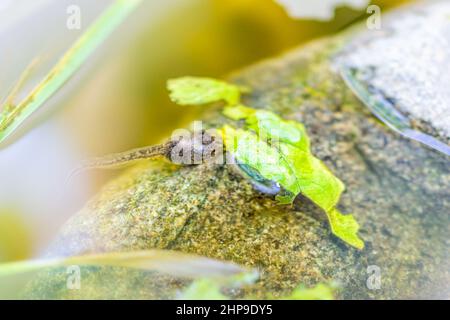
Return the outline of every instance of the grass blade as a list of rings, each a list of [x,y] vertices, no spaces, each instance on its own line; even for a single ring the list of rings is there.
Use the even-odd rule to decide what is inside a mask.
[[[222,281],[221,279],[235,278],[239,279],[249,271],[233,263],[216,260],[203,257],[174,251],[164,250],[147,250],[145,251],[137,251],[108,253],[60,258],[35,260],[23,261],[0,264],[0,299],[16,299],[20,298],[28,283],[34,279],[42,272],[50,271],[54,269],[58,272],[58,268],[62,268],[71,266],[86,267],[120,267],[138,270],[142,272],[150,271],[155,272],[159,275],[168,275],[174,278],[181,279],[199,279],[205,277]],[[102,277],[101,271],[98,277]]]
[[[23,101],[13,108],[9,108],[0,115],[0,143],[2,142],[18,128],[31,114],[37,110],[67,82],[83,64],[95,50],[115,29],[139,4],[143,0],[116,0],[93,24],[75,43],[65,54],[47,75]]]
[[[113,253],[109,253],[62,258],[24,261],[8,263],[0,265],[0,280],[4,277],[32,272],[49,267],[58,267],[74,265],[85,265],[104,266],[125,267],[146,270],[156,271],[175,276],[192,278],[201,277],[218,277],[235,275],[245,271],[244,269],[235,264],[178,252],[165,250],[148,250],[146,251],[136,251]]]

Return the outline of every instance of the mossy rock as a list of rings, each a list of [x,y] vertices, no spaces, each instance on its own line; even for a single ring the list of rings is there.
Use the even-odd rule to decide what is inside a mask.
[[[448,267],[450,188],[450,168],[446,157],[394,133],[373,117],[332,69],[330,59],[342,42],[342,38],[328,38],[314,42],[278,58],[264,62],[234,74],[230,80],[253,89],[244,99],[247,106],[271,110],[285,118],[303,122],[311,139],[312,150],[347,186],[340,203],[340,209],[355,216],[361,226],[361,236],[365,241],[365,249],[360,251],[345,244],[332,235],[321,211],[299,198],[293,206],[280,206],[272,197],[261,194],[252,187],[251,183],[234,172],[230,166],[209,164],[180,167],[163,160],[144,161],[107,185],[87,206],[68,221],[50,250],[49,255],[64,256],[90,253],[158,248],[176,250],[234,262],[261,270],[261,278],[255,285],[235,294],[239,296],[263,297],[267,292],[283,296],[299,284],[312,285],[333,280],[342,285],[336,298],[448,298],[450,276]],[[34,298],[169,298],[167,294],[157,296],[135,288],[158,287],[162,280],[146,273],[114,268],[95,273],[88,271],[82,275],[82,289],[76,292],[65,289],[66,274],[59,269],[40,274],[29,287],[26,296]],[[218,106],[210,109],[205,117],[206,123],[213,128],[226,122]],[[381,289],[368,289],[369,266],[378,266],[381,272]],[[164,286],[173,287],[168,279]]]

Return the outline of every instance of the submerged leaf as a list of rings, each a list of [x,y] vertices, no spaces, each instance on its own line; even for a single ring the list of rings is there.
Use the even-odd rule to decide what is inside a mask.
[[[95,22],[77,41],[65,54],[47,75],[27,97],[16,106],[6,106],[0,116],[0,143],[4,140],[18,128],[31,114],[37,110],[51,97],[74,75],[93,52],[114,30],[133,10],[142,0],[116,0]]]
[[[252,272],[244,272],[230,277],[212,278],[202,278],[193,281],[188,288],[183,291],[179,296],[179,299],[188,300],[228,300],[229,298],[220,291],[225,287],[232,288],[238,288],[243,286],[252,284],[259,278],[259,274],[256,270]]]
[[[226,107],[223,114],[235,120],[245,119],[248,130],[236,129],[230,126],[223,126],[223,140],[228,151],[232,153],[239,164],[248,166],[256,171],[264,178],[276,182],[284,188],[287,193],[276,196],[280,203],[286,204],[292,203],[298,194],[304,195],[326,212],[333,233],[349,244],[359,249],[363,248],[364,244],[357,234],[359,226],[352,215],[342,215],[336,208],[341,195],[345,188],[343,183],[329,170],[323,162],[313,156],[310,150],[310,142],[305,129],[303,125],[294,121],[286,121],[270,111],[252,109],[241,105]]]
[[[184,300],[228,300],[228,297],[221,293],[221,285],[213,279],[204,278],[206,279],[200,279],[195,281],[184,291],[180,294],[179,299]]]
[[[334,300],[334,287],[324,284],[319,284],[312,288],[307,288],[303,286],[297,287],[289,296],[281,297],[280,300]]]
[[[242,88],[219,80],[209,78],[189,77],[182,77],[184,78],[173,79],[168,81],[168,88],[170,92],[170,96],[171,100],[181,105],[201,105],[221,101],[225,101],[228,105],[233,105],[239,103]]]

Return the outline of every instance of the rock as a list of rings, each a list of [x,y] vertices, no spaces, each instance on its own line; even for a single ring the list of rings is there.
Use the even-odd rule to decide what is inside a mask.
[[[235,295],[261,297],[268,291],[280,296],[287,293],[299,284],[311,285],[333,279],[342,285],[337,297],[358,299],[371,298],[383,299],[404,298],[448,298],[450,278],[449,255],[450,166],[446,157],[414,141],[403,138],[377,121],[333,70],[330,57],[340,48],[342,37],[316,41],[283,56],[248,68],[235,74],[231,81],[253,88],[253,92],[245,97],[245,105],[272,110],[285,118],[304,122],[310,137],[313,151],[345,184],[347,189],[339,204],[344,213],[353,213],[362,227],[361,234],[367,246],[361,251],[351,248],[333,236],[317,210],[298,200],[295,206],[280,206],[270,197],[256,192],[250,183],[232,171],[230,167],[210,164],[177,168],[163,159],[141,163],[110,183],[82,210],[67,223],[50,250],[48,255],[65,256],[98,252],[161,248],[193,253],[258,268],[262,271],[260,282]],[[106,269],[93,274],[91,267],[82,278],[82,289],[76,292],[65,289],[66,274],[59,269],[43,273],[30,284],[26,296],[34,298],[144,298],[168,297],[162,289],[163,295],[149,294],[143,289],[147,286],[169,287],[168,283],[150,275],[118,268]],[[216,107],[204,116],[209,126],[216,127],[227,121]],[[379,289],[370,285],[378,267],[382,283]]]
[[[450,3],[446,1],[436,1],[425,5],[420,3],[406,10],[402,9],[393,12],[383,17],[383,28],[360,33],[349,42],[338,56],[338,68],[344,66],[349,69],[353,70],[355,81],[364,87],[368,88],[366,93],[359,93],[365,96],[370,95],[388,110],[392,109],[408,122],[407,127],[423,132],[447,145],[445,153],[450,156],[450,93],[447,86],[450,81],[450,74],[441,71],[449,69],[450,65],[449,35],[450,31]],[[402,127],[386,117],[380,117],[395,127]],[[423,142],[427,144],[433,144],[425,137]],[[364,90],[359,87],[354,91]],[[368,105],[374,102],[367,101]],[[404,127],[398,130],[403,131]]]

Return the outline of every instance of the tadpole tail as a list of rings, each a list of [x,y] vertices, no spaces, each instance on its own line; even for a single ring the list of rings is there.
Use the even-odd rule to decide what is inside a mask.
[[[67,182],[68,182],[75,176],[84,171],[96,169],[114,169],[138,160],[148,159],[152,159],[159,156],[168,156],[172,149],[174,143],[170,141],[159,145],[150,146],[134,149],[120,153],[116,153],[94,158],[85,160],[68,175]]]

